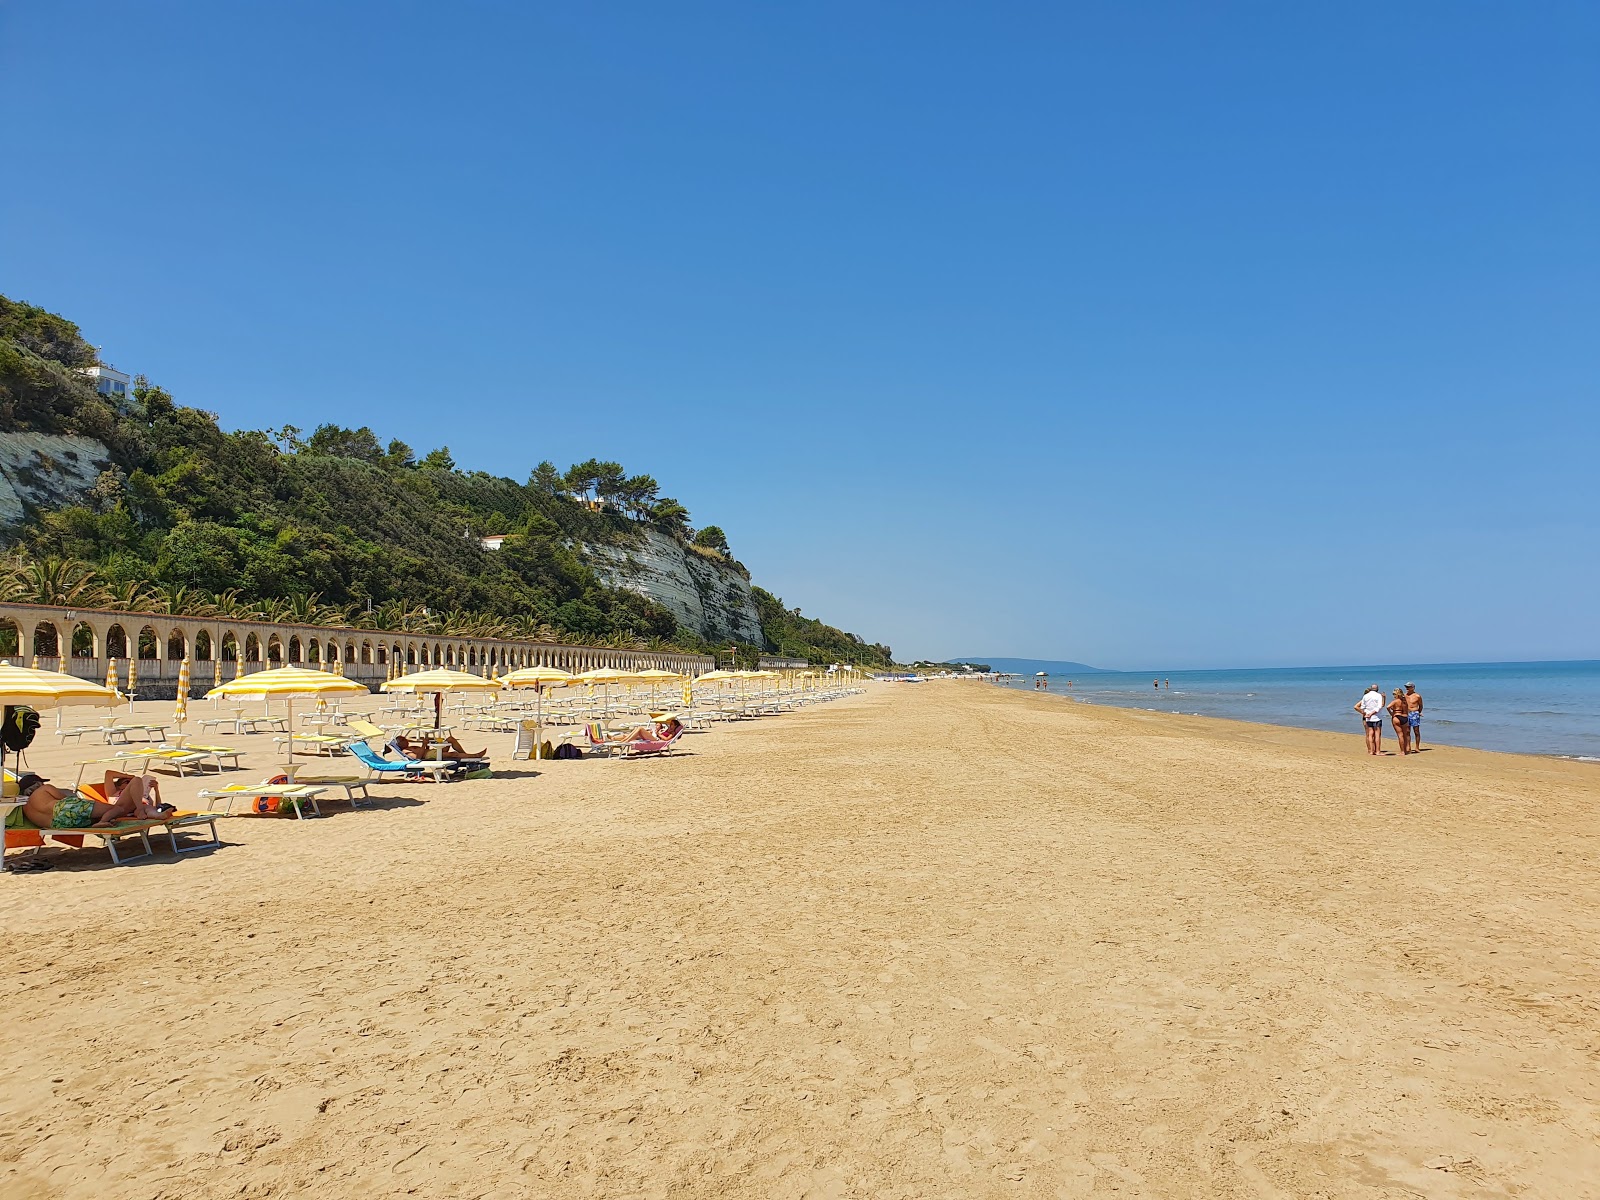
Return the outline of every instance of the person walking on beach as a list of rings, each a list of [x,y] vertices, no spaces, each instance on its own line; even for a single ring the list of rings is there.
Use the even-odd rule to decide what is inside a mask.
[[[1415,684],[1408,681],[1405,685],[1405,697],[1407,708],[1408,726],[1412,752],[1420,752],[1422,748],[1420,731],[1423,711],[1423,698],[1415,689]]]
[[[1392,699],[1386,707],[1403,757],[1410,754],[1410,732],[1405,697],[1402,688],[1396,686],[1392,693]]]
[[[1360,714],[1364,725],[1368,753],[1372,755],[1381,754],[1381,735],[1383,715],[1385,705],[1381,690],[1378,685],[1373,683],[1354,706],[1354,710]]]

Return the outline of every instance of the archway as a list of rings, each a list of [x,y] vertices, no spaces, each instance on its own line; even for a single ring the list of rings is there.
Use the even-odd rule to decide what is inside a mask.
[[[106,633],[104,655],[109,658],[128,658],[128,639],[125,629],[119,624],[113,624]]]
[[[314,637],[308,640],[306,651],[306,662],[311,663],[320,663],[322,659],[322,648],[318,639]],[[293,643],[291,643],[291,654],[293,651]]]
[[[292,664],[302,663],[302,647],[298,636],[291,636],[288,643],[288,650],[287,663]],[[274,638],[274,642],[278,639]]]
[[[262,660],[261,642],[257,634],[253,632],[247,635],[245,646],[245,662],[258,663]]]
[[[282,640],[278,635],[274,634],[269,636],[266,649],[267,661],[274,665],[281,665],[284,660],[284,654]]]
[[[168,635],[166,657],[170,661],[181,661],[186,655],[186,639],[184,633],[181,629],[175,629]]]
[[[158,634],[154,628],[147,625],[140,630],[138,635],[137,656],[140,660],[158,660],[160,656],[160,644]]]
[[[195,636],[193,646],[193,653],[195,661],[211,661],[213,657],[212,639],[209,631],[202,629]]]
[[[94,629],[86,622],[79,622],[73,630],[71,644],[71,653],[73,657],[82,658],[94,658],[98,656],[97,638]]]
[[[13,658],[19,654],[20,636],[17,624],[8,618],[0,618],[0,655]]]
[[[224,632],[220,647],[220,653],[223,661],[237,662],[239,657],[239,648],[235,634],[230,630]]]
[[[55,625],[50,622],[40,622],[34,629],[32,654],[42,658],[59,656],[59,635]]]

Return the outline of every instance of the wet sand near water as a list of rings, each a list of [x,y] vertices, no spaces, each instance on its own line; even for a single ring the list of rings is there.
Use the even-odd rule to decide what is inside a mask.
[[[1374,760],[1349,736],[1126,711],[953,682],[873,687],[866,696],[686,738],[688,754],[654,761],[506,763],[510,737],[488,738],[504,773],[490,782],[390,787],[370,811],[335,803],[324,821],[227,820],[223,849],[110,870],[100,850],[69,851],[54,872],[0,878],[5,1071],[0,1090],[0,1195],[30,1197],[406,1196],[451,1197],[1600,1197],[1599,773],[1587,765],[1452,749]],[[49,774],[95,748],[54,748],[49,714],[32,759]],[[270,761],[267,738],[204,738],[250,746],[257,767]],[[183,806],[199,781],[167,785]]]

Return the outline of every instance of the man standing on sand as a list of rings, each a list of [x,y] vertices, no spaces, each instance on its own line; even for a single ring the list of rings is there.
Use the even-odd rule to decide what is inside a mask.
[[[1408,681],[1405,685],[1405,698],[1413,753],[1421,750],[1420,730],[1423,710],[1423,698],[1415,689],[1415,684]]]
[[[1361,698],[1353,707],[1361,716],[1365,729],[1367,750],[1373,756],[1381,753],[1382,715],[1385,709],[1385,702],[1381,690],[1377,684],[1372,684]]]

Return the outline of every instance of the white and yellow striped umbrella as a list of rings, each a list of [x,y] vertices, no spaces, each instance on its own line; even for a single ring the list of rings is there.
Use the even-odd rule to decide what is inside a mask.
[[[107,667],[104,687],[113,691],[117,691],[117,680],[118,674],[115,658],[107,655]]]
[[[296,696],[323,697],[328,695],[365,694],[368,689],[358,682],[298,666],[287,666],[252,673],[212,689],[206,698],[222,696],[259,696],[269,701],[274,697],[282,697],[287,703],[288,747],[291,763],[293,752],[293,701]]]
[[[180,665],[174,708],[173,722],[181,731],[187,718],[188,693],[190,684],[191,666],[191,659],[186,655]]]

